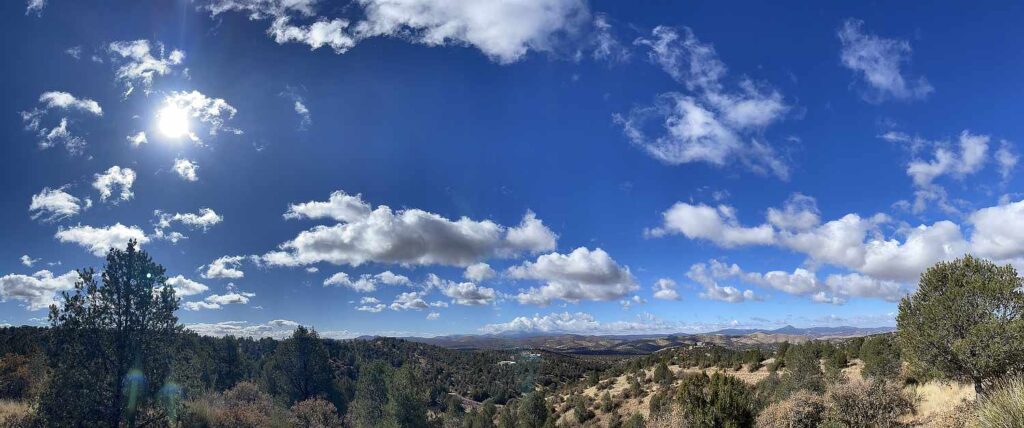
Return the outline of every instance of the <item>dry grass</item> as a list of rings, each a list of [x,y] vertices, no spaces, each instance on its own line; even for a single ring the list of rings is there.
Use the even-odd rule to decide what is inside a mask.
[[[31,416],[34,410],[30,404],[25,402],[6,400],[0,400],[0,426],[19,426],[19,422],[26,420]]]

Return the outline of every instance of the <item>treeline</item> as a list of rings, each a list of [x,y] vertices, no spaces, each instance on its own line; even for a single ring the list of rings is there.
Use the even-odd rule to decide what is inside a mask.
[[[565,383],[606,367],[606,363],[548,352],[460,351],[397,339],[335,340],[320,338],[315,331],[300,326],[285,340],[201,336],[181,328],[174,313],[178,303],[161,267],[131,242],[125,250],[111,249],[102,273],[84,269],[74,291],[63,294],[61,304],[51,307],[49,327],[0,327],[0,399],[31,403],[32,410],[18,419],[0,417],[0,426],[183,426],[187,427],[288,426],[414,427],[419,426],[490,426],[482,421],[519,420],[531,407],[532,391]]]

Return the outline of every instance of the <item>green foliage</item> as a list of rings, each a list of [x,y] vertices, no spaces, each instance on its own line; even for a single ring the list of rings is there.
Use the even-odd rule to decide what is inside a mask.
[[[628,419],[623,423],[622,428],[646,428],[646,422],[641,414],[635,413]]]
[[[991,262],[969,256],[949,262],[940,262],[922,274],[917,291],[900,302],[897,326],[900,345],[913,361],[934,369],[953,379],[973,382],[977,391],[982,391],[984,382],[1021,369],[1024,364],[1024,294],[1021,290],[1022,280],[1011,265],[998,266]]]
[[[269,358],[264,368],[264,378],[269,391],[272,395],[284,398],[287,404],[318,397],[337,400],[337,395],[332,387],[332,376],[328,361],[328,352],[323,343],[315,332],[299,326],[293,333],[290,339],[283,341]]]
[[[613,411],[615,407],[615,403],[612,400],[611,396],[609,392],[605,391],[601,397],[600,406],[602,411],[606,413]]]
[[[785,356],[785,361],[787,370],[782,377],[783,388],[786,396],[791,393],[801,390],[816,392],[824,392],[824,381],[819,358],[812,344],[803,344],[788,347]]]
[[[591,410],[590,410],[588,401],[584,395],[577,395],[570,398],[571,407],[577,422],[581,424],[595,417],[595,413]]]
[[[10,353],[0,357],[0,399],[23,400],[35,400],[43,391],[46,386],[46,381],[48,374],[45,357],[39,353],[24,355]]]
[[[550,418],[550,412],[546,403],[543,392],[537,391],[533,391],[523,396],[518,406],[518,410],[517,414],[518,422],[517,426],[520,428],[543,428]]]
[[[653,394],[650,399],[648,405],[649,415],[657,415],[671,411],[671,397],[666,391],[660,391]]]
[[[676,398],[682,410],[683,416],[692,426],[738,427],[747,427],[753,424],[756,413],[756,406],[752,391],[741,381],[734,377],[716,373],[709,378],[706,374],[689,374],[685,376]]]
[[[395,372],[389,384],[387,405],[386,409],[388,418],[386,426],[409,428],[427,428],[427,392],[410,364],[406,364]]]
[[[79,271],[80,277],[72,293],[62,292],[62,305],[53,305],[50,309],[51,324],[48,353],[53,376],[50,387],[41,400],[40,408],[48,424],[67,426],[98,424],[134,426],[165,418],[172,410],[159,405],[160,392],[175,394],[177,389],[166,381],[170,380],[175,339],[180,331],[174,311],[179,307],[172,287],[166,284],[165,269],[153,261],[146,252],[138,250],[136,241],[130,241],[125,250],[112,249],[107,253],[101,287],[96,281],[94,271],[89,269]]]
[[[898,347],[895,338],[891,335],[880,335],[868,338],[864,341],[859,353],[864,365],[862,372],[865,377],[872,378],[880,378],[891,379],[895,378],[900,374],[901,362]]]
[[[1015,377],[997,382],[985,396],[980,399],[977,406],[976,415],[979,426],[985,428],[994,427],[1019,427],[1024,426],[1024,377]]]
[[[385,422],[386,412],[385,407],[388,401],[388,382],[390,367],[381,361],[375,361],[363,366],[356,383],[355,396],[350,408],[353,425],[357,427],[373,427],[382,426]]]
[[[673,382],[674,378],[672,373],[667,366],[666,362],[660,362],[656,367],[653,373],[653,380],[660,385],[664,386],[668,386]]]
[[[187,401],[180,417],[180,427],[234,428],[291,427],[288,410],[276,404],[269,395],[256,384],[251,382],[242,382],[232,388],[222,393],[214,393]]]
[[[487,400],[480,406],[470,412],[464,420],[463,428],[495,428],[494,419],[497,413],[497,409],[493,401],[494,400]]]

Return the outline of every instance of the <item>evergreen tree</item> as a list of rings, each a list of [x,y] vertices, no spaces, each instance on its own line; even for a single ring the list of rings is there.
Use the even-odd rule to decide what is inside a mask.
[[[1011,265],[999,266],[989,261],[968,256],[949,262],[940,262],[922,274],[917,291],[900,302],[897,326],[900,345],[911,361],[935,370],[950,378],[974,383],[977,392],[983,392],[985,382],[1023,368],[1024,364],[1024,292],[1020,289],[1024,283]]]
[[[368,428],[384,426],[386,418],[385,407],[388,401],[388,382],[390,367],[380,360],[362,364],[356,384],[354,399],[350,406],[353,425],[360,428]]]
[[[299,326],[293,333],[291,337],[280,344],[266,363],[264,376],[269,391],[272,395],[285,399],[288,404],[308,399],[320,397],[334,402],[338,399],[334,391],[327,349],[315,331]]]
[[[785,365],[787,370],[782,379],[786,392],[791,393],[801,390],[824,392],[824,381],[819,358],[811,344],[803,344],[788,347],[785,356]]]
[[[883,378],[893,378],[899,375],[901,367],[901,362],[899,352],[893,336],[889,335],[882,335],[868,338],[864,342],[859,352],[860,357],[864,363],[863,372],[864,376],[868,377]]]
[[[62,292],[62,304],[50,306],[50,347],[48,351],[53,377],[49,389],[41,401],[40,409],[49,426],[135,426],[148,424],[165,417],[170,409],[158,406],[159,392],[174,393],[176,388],[165,384],[171,372],[175,339],[181,330],[174,312],[179,306],[171,286],[166,283],[165,269],[157,263],[132,240],[124,250],[112,249],[108,252],[100,286],[92,269],[81,270],[73,292]]]
[[[550,413],[543,393],[539,391],[532,391],[524,396],[519,404],[517,413],[518,419],[518,428],[542,428],[548,420]]]
[[[389,425],[398,428],[424,428],[428,426],[426,417],[427,397],[427,392],[417,377],[411,365],[407,364],[395,372],[390,382],[388,396],[387,412]]]

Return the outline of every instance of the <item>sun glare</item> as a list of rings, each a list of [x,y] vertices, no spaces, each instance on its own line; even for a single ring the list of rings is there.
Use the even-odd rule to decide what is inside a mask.
[[[159,131],[165,136],[169,138],[179,138],[190,133],[188,114],[187,110],[175,105],[168,105],[158,112],[157,118]]]

